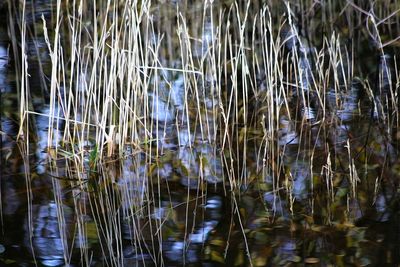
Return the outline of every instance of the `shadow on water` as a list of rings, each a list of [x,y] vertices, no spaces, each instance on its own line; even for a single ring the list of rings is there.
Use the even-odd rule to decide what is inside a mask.
[[[246,166],[245,172],[248,182],[233,185],[225,165],[227,151],[222,150],[213,114],[220,104],[212,92],[213,80],[198,81],[203,88],[202,113],[184,103],[185,78],[182,73],[162,72],[157,79],[163,90],[149,93],[150,114],[153,124],[152,138],[139,145],[146,149],[130,146],[122,158],[109,157],[105,163],[98,164],[95,142],[87,142],[83,151],[84,164],[81,169],[75,165],[76,156],[65,150],[63,159],[53,153],[62,137],[61,120],[52,126],[44,116],[33,116],[34,142],[29,143],[15,139],[19,131],[16,79],[9,52],[11,43],[6,32],[6,21],[0,21],[0,145],[1,211],[0,264],[6,266],[82,266],[221,266],[247,266],[251,257],[253,266],[395,266],[400,264],[400,250],[399,143],[398,127],[386,128],[389,114],[395,109],[389,95],[395,69],[392,55],[365,54],[365,60],[377,66],[373,72],[371,66],[362,66],[362,70],[381,82],[374,86],[359,78],[346,81],[342,78],[340,86],[327,85],[325,99],[321,102],[311,88],[317,75],[313,68],[317,49],[309,43],[288,42],[285,52],[288,58],[300,55],[295,61],[301,71],[301,84],[288,86],[290,111],[280,113],[276,135],[277,159],[266,158],[272,171],[259,167],[260,142],[262,138],[259,129],[251,129],[245,158],[228,158],[244,164],[231,169],[240,178],[240,167]],[[50,107],[44,102],[47,97],[46,75],[50,65],[44,40],[31,37],[29,43],[32,104],[37,113],[49,114]],[[253,95],[251,115],[262,113],[263,95],[266,90],[265,78],[260,73],[258,95]],[[202,43],[195,51],[198,57],[203,56],[215,32],[207,22],[201,37]],[[49,19],[52,15],[46,1],[35,1],[35,8]],[[202,127],[190,126],[185,108],[192,117],[203,122]],[[52,148],[48,147],[48,126],[55,128]],[[37,14],[26,21],[32,26],[41,17]],[[263,118],[255,123],[267,125],[268,113]],[[353,66],[341,66],[350,72]],[[239,188],[240,193],[233,191],[232,187]],[[171,66],[181,64],[172,60]],[[166,53],[165,60],[173,55]]]

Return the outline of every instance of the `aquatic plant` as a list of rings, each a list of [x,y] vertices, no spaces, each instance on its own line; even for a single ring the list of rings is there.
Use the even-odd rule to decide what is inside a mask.
[[[51,14],[29,25],[26,1],[21,1],[20,9],[9,1],[10,22],[10,31],[15,33],[12,41],[19,83],[20,125],[18,136],[26,155],[31,151],[31,140],[46,153],[43,159],[46,171],[51,174],[56,215],[63,249],[58,253],[63,262],[70,263],[72,247],[79,247],[81,264],[89,266],[92,262],[89,243],[96,239],[105,261],[111,266],[122,266],[130,261],[166,265],[170,262],[189,263],[199,261],[191,254],[205,246],[203,260],[234,265],[246,264],[260,266],[302,261],[306,263],[317,262],[311,252],[302,259],[295,256],[292,241],[282,241],[276,249],[286,255],[284,259],[272,255],[272,246],[267,234],[281,220],[292,220],[293,225],[298,217],[304,217],[304,224],[349,228],[349,246],[360,250],[364,232],[355,227],[357,205],[378,201],[382,189],[389,184],[398,187],[399,115],[398,93],[400,80],[396,54],[388,51],[397,51],[399,24],[398,11],[384,1],[358,5],[350,1],[301,1],[297,3],[273,1],[268,6],[262,1],[204,1],[190,8],[186,2],[156,4],[152,1],[57,1],[50,6]],[[38,47],[34,54],[39,62],[48,62],[48,68],[41,67],[39,76],[43,82],[41,110],[36,110],[30,76],[30,54],[26,41],[34,36],[44,40],[46,47]],[[63,187],[71,191],[75,217],[74,234],[69,234]],[[223,206],[229,215],[225,223],[226,237],[212,237],[222,218]],[[33,129],[36,121],[44,118],[48,121],[45,129]],[[379,60],[371,63],[362,61],[367,53],[374,53]],[[259,248],[256,243],[269,245],[267,251]],[[202,12],[201,16],[192,15],[193,8]],[[207,209],[211,210],[208,220],[198,219],[207,215]],[[361,47],[359,43],[369,39],[370,44]],[[27,185],[32,182],[27,170]],[[17,37],[14,20],[20,30]],[[175,185],[178,194],[169,190]],[[317,226],[312,234],[320,232]],[[183,190],[175,184],[185,185]]]

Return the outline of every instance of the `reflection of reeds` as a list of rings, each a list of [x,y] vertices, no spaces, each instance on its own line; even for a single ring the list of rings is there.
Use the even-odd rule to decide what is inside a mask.
[[[156,253],[151,260],[157,263],[162,262],[162,249],[163,235],[161,230],[167,219],[154,219],[155,209],[162,207],[160,195],[162,180],[158,166],[170,145],[181,152],[181,162],[174,165],[175,171],[188,180],[184,240],[193,234],[194,223],[190,226],[191,196],[190,180],[197,182],[196,201],[206,194],[206,176],[217,176],[209,161],[222,162],[223,169],[218,178],[229,192],[232,208],[243,236],[246,252],[251,264],[251,253],[240,208],[240,193],[254,182],[264,183],[267,178],[271,180],[264,190],[274,195],[272,210],[284,191],[291,214],[295,213],[295,204],[303,192],[295,192],[296,178],[288,166],[289,150],[297,144],[293,167],[304,161],[309,165],[308,187],[313,198],[316,176],[325,178],[328,208],[335,200],[335,194],[343,174],[350,184],[350,197],[355,198],[360,174],[357,170],[356,157],[360,152],[354,154],[350,131],[338,114],[348,108],[347,96],[352,92],[352,84],[356,74],[353,47],[346,47],[337,33],[310,38],[305,30],[298,27],[307,24],[296,19],[295,10],[305,20],[312,19],[316,3],[307,0],[301,7],[287,5],[281,8],[285,15],[278,19],[267,6],[255,12],[251,2],[233,4],[229,9],[217,12],[211,3],[204,4],[200,23],[189,23],[190,13],[184,8],[169,13],[161,7],[153,7],[151,1],[110,1],[99,4],[74,3],[64,12],[61,1],[57,1],[50,33],[47,22],[43,17],[43,31],[51,62],[49,101],[49,114],[43,114],[33,109],[30,96],[24,6],[20,27],[21,35],[20,86],[21,135],[29,142],[28,120],[33,115],[49,117],[47,149],[52,159],[64,159],[73,165],[75,181],[70,184],[87,198],[99,233],[104,254],[110,255],[111,265],[123,265],[122,223],[128,225],[135,252],[139,254],[146,250]],[[391,12],[386,18],[377,22],[374,16],[368,14],[368,31],[377,45],[381,58],[377,87],[385,91],[373,90],[368,82],[363,82],[363,87],[389,137],[396,136],[399,128],[398,93],[400,77],[395,56],[390,68],[384,49],[397,39],[381,42],[379,31],[386,19],[394,18]],[[365,9],[350,4],[345,7],[328,0],[321,8],[323,24],[338,19],[337,9],[343,11],[349,19],[355,13],[360,20]],[[74,199],[80,243],[84,244],[88,226],[84,219],[86,199]],[[131,158],[134,180],[122,175],[109,175],[106,168],[111,160],[123,164]],[[212,145],[212,156],[198,153],[202,144]],[[90,257],[86,247],[81,247],[82,260],[89,265]],[[62,207],[61,191],[55,183],[56,202]],[[173,87],[178,76],[182,79],[181,89]],[[128,178],[118,189],[113,184]],[[160,15],[172,16],[174,20],[164,20]],[[282,134],[294,136],[283,142]],[[63,210],[59,209],[57,214],[62,222]],[[388,14],[384,9],[379,9],[379,15]],[[350,36],[356,35],[353,28],[349,28]],[[316,25],[310,23],[311,30],[317,31]],[[340,158],[347,147],[346,158]],[[17,40],[12,40],[16,52]],[[156,180],[151,174],[156,169]],[[188,247],[182,247],[183,255]]]

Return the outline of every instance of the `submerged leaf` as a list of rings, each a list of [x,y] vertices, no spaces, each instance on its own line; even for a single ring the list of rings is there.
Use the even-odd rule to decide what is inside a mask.
[[[211,260],[224,264],[225,263],[225,259],[224,258],[221,254],[220,252],[216,251],[212,250],[214,251],[211,251]]]
[[[238,266],[242,266],[244,263],[244,256],[243,251],[239,251],[239,252],[235,260],[235,264],[233,265]]]

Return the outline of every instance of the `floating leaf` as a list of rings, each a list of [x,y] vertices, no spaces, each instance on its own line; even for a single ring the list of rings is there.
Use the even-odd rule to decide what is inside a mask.
[[[209,242],[211,245],[215,245],[216,246],[221,247],[225,245],[225,242],[223,240],[219,239],[214,239]]]
[[[301,257],[296,255],[297,256],[293,256],[290,260],[292,262],[298,263],[301,262],[302,258]]]
[[[304,261],[306,264],[316,264],[320,262],[321,261],[317,258],[313,257],[308,257],[310,258],[305,258]]]
[[[225,262],[225,260],[224,257],[221,255],[222,254],[216,251],[211,251],[211,260],[214,261],[224,264]]]
[[[253,261],[253,265],[256,266],[265,266],[267,262],[267,257],[264,256],[264,255],[260,255],[256,257],[255,258]]]

